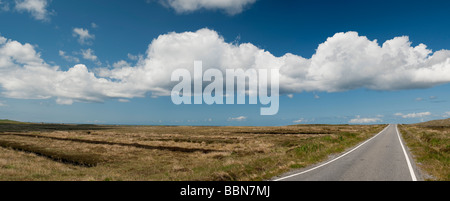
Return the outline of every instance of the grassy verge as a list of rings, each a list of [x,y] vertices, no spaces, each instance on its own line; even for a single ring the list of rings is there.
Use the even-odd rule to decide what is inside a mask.
[[[450,127],[444,126],[430,126],[408,125],[401,125],[399,128],[407,144],[414,156],[420,168],[427,174],[425,180],[450,181]]]
[[[0,180],[143,180],[196,180],[209,181],[224,180],[228,181],[251,180],[266,180],[293,169],[304,167],[327,159],[330,154],[337,154],[371,137],[383,129],[385,125],[363,126],[339,125],[312,125],[277,127],[196,127],[130,126],[54,125],[30,124],[17,126],[17,125],[0,125]]]

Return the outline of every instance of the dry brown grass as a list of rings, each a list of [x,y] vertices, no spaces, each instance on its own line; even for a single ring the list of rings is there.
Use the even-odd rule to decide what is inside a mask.
[[[104,126],[82,125],[33,124],[0,124],[0,180],[191,180],[265,180],[295,168],[303,167],[327,159],[328,155],[341,152],[372,136],[381,130],[385,126],[314,125],[275,127],[192,127],[184,126],[176,127],[154,126]]]
[[[415,157],[415,159],[419,166],[426,174],[425,176],[427,180],[450,181],[450,125],[448,120],[439,120],[441,121],[436,121],[412,125],[403,125],[399,127],[400,130],[408,146]]]

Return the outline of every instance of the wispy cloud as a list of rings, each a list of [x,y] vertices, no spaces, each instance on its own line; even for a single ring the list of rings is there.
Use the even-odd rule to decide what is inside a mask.
[[[420,113],[411,113],[407,114],[399,113],[393,114],[396,116],[401,116],[401,117],[406,119],[407,118],[422,118],[428,116],[432,115],[431,114],[431,112],[422,112]]]
[[[239,116],[241,117],[237,117],[231,118],[231,117],[227,120],[230,121],[246,121],[247,119],[247,117],[243,116]]]
[[[362,118],[362,117],[358,115],[357,117],[356,115],[356,118],[350,120],[349,123],[352,124],[366,124],[373,123],[382,122],[382,119],[378,118]]]
[[[93,50],[89,48],[90,49],[87,49],[81,50],[81,54],[84,59],[92,61],[97,63],[98,64],[102,64],[98,61],[98,57],[95,54]]]
[[[8,2],[3,2],[5,1],[0,0],[0,11],[5,11],[5,12],[10,10],[10,7]]]
[[[210,10],[220,10],[224,11],[230,15],[240,14],[247,6],[251,5],[257,1],[255,0],[187,0],[160,0],[159,2],[165,6],[173,8],[177,13],[188,13],[203,9]]]
[[[90,34],[88,29],[78,28],[74,28],[73,31],[73,37],[74,37],[78,38],[78,42],[83,45],[90,45],[92,44],[92,40],[95,39],[95,35],[91,34]]]
[[[120,60],[120,61],[114,63],[113,66],[114,68],[118,68],[129,67],[131,66],[128,62],[124,60]]]
[[[142,57],[142,55],[134,55],[130,53],[127,54],[128,59],[135,61],[139,60],[140,57]]]
[[[67,61],[72,62],[77,62],[77,63],[81,61],[76,57],[68,55],[64,51],[60,50],[59,52],[59,56],[60,56]]]
[[[48,9],[49,1],[47,0],[15,0],[15,9],[20,12],[29,12],[35,20],[47,21],[49,20],[49,16],[51,13]]]
[[[303,119],[296,120],[292,122],[294,123],[304,123],[305,121],[306,120],[302,118]]]
[[[446,112],[442,115],[443,118],[447,118],[450,117],[450,111]]]

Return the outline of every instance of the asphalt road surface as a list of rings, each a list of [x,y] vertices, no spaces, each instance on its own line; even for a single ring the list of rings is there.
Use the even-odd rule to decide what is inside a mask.
[[[349,151],[333,159],[306,169],[299,170],[291,172],[274,179],[274,181],[416,181],[417,179],[414,162],[410,157],[405,145],[401,138],[396,125],[390,125],[375,136]]]

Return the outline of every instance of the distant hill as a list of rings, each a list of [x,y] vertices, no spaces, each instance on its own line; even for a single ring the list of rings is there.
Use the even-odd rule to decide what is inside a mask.
[[[4,119],[0,119],[0,124],[25,124],[22,122],[12,120]]]
[[[443,119],[441,120],[436,120],[425,122],[415,124],[413,125],[422,126],[432,126],[434,127],[436,126],[443,127],[441,126],[450,127],[450,119]]]

